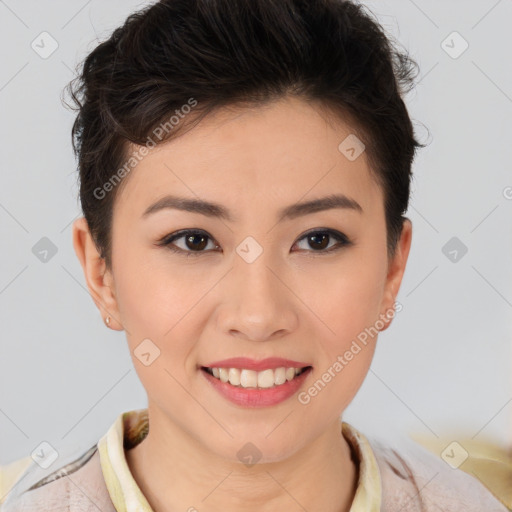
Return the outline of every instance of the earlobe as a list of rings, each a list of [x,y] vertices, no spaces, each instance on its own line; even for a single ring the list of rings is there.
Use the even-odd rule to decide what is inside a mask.
[[[409,218],[405,218],[403,224],[400,240],[398,241],[394,258],[389,264],[388,271],[382,304],[383,308],[381,312],[381,318],[389,317],[381,331],[386,330],[394,317],[394,304],[401,285],[402,280],[405,270],[412,241],[412,223]]]
[[[86,220],[83,216],[74,221],[72,230],[73,246],[76,254],[81,264],[84,274],[89,292],[93,300],[100,312],[104,321],[108,327],[117,330],[123,329],[120,319],[116,298],[113,289],[113,281],[111,273],[106,268],[105,260],[101,257],[93,240]],[[105,321],[109,316],[109,322]]]

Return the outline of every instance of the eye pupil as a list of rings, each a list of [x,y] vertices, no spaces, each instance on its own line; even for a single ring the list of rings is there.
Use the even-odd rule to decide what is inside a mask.
[[[308,236],[308,238],[310,243],[313,242],[312,248],[317,249],[323,249],[328,245],[329,235],[325,233],[314,233]],[[319,245],[318,243],[318,239],[320,239]]]
[[[192,234],[186,237],[187,243],[187,247],[193,250],[202,250],[207,244],[207,237],[201,234]],[[201,241],[202,242],[198,245],[194,245],[195,242],[198,237]],[[190,243],[191,245],[188,244]]]

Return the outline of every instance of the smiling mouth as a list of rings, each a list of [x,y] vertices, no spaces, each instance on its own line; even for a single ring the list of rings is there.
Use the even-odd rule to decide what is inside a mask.
[[[284,384],[312,369],[312,365],[301,368],[287,367],[281,367],[259,371],[235,368],[219,368],[201,367],[201,369],[210,375],[224,383],[228,383],[235,387],[243,388],[264,389],[276,387]]]

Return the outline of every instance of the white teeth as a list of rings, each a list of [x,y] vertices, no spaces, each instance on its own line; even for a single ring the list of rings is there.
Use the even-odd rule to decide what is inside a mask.
[[[228,372],[229,382],[234,385],[240,385],[241,377],[240,372],[241,371],[235,368],[230,368]]]
[[[273,369],[268,369],[258,372],[253,370],[232,368],[212,368],[208,370],[215,377],[219,379],[223,382],[229,382],[231,385],[246,388],[270,388],[284,383],[291,380],[303,370],[301,368],[287,367],[280,367]]]
[[[240,378],[239,385],[246,388],[249,387],[257,387],[258,372],[244,369],[240,371]],[[230,384],[237,385],[237,384],[230,381]]]
[[[292,380],[295,375],[295,369],[291,367],[286,369],[286,378],[288,381]]]
[[[281,368],[276,368],[274,371],[274,380],[276,385],[278,385],[282,384],[286,382],[286,369],[283,367],[279,367]]]
[[[274,370],[272,369],[268,369],[257,373],[257,386],[261,388],[269,388],[275,385],[274,379]]]

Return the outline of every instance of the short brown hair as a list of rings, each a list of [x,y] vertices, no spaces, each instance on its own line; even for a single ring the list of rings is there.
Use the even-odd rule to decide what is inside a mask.
[[[412,124],[402,97],[413,86],[416,64],[405,51],[399,51],[386,35],[380,25],[360,5],[348,0],[161,0],[133,14],[85,58],[79,76],[67,85],[78,113],[72,129],[72,141],[79,168],[81,206],[96,245],[107,266],[111,269],[111,225],[114,200],[121,187],[115,187],[99,200],[96,193],[126,161],[128,142],[144,145],[153,131],[192,98],[196,100],[193,117],[197,120],[217,108],[232,104],[256,106],[289,95],[319,101],[333,112],[353,120],[359,137],[363,141],[372,172],[384,191],[388,256],[393,256],[408,205],[412,162],[416,148],[422,145],[415,138]],[[171,139],[180,130],[170,130],[158,143]]]

